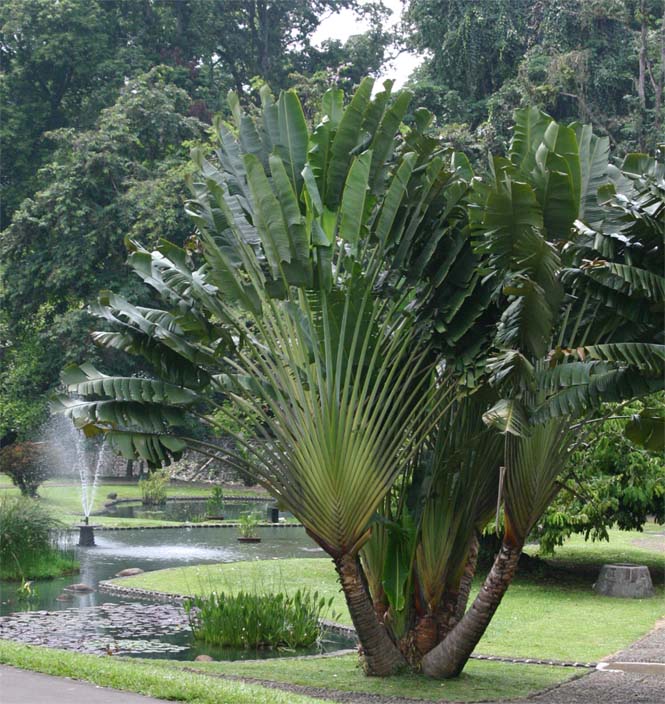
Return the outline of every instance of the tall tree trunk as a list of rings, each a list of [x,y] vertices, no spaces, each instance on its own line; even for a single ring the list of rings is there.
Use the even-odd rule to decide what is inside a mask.
[[[431,677],[442,678],[451,678],[460,674],[491,620],[515,574],[521,551],[521,544],[515,545],[504,542],[482,587],[471,607],[464,615],[460,622],[453,628],[444,641],[440,643],[423,658],[422,665],[423,672]]]
[[[656,134],[660,134],[660,130],[662,121],[663,93],[665,89],[665,0],[663,1],[663,14],[661,20],[660,45],[660,74],[657,81],[652,77],[654,85],[655,97],[655,128]]]
[[[637,89],[640,105],[643,111],[646,109],[646,89],[647,67],[647,14],[645,4],[645,0],[641,0],[639,13],[640,12],[641,27],[640,36],[640,44],[638,58],[638,80]]]
[[[363,650],[365,672],[372,676],[390,676],[406,666],[406,662],[398,647],[391,638],[384,624],[378,620],[363,577],[358,556],[346,554],[334,560],[350,614]]]

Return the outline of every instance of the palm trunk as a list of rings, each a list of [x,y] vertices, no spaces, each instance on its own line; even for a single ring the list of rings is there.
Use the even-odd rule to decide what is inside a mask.
[[[444,640],[464,615],[468,601],[472,583],[475,574],[478,556],[479,543],[477,534],[475,530],[469,542],[467,557],[462,576],[456,589],[445,591],[436,614],[438,644]]]
[[[459,596],[459,590],[446,590],[442,596],[436,612],[437,634],[437,643],[442,642],[457,623],[456,613]]]
[[[469,551],[467,556],[467,560],[462,578],[461,577],[455,616],[456,622],[460,621],[464,615],[467,605],[474,576],[476,572],[479,550],[479,540],[477,532],[474,531],[469,546]]]
[[[363,651],[365,672],[372,676],[390,676],[406,666],[406,662],[399,649],[390,636],[384,624],[378,620],[363,578],[358,557],[347,554],[335,559],[335,564],[353,623]]]
[[[460,674],[491,620],[515,574],[521,551],[521,545],[512,545],[504,542],[482,587],[471,607],[464,615],[460,622],[453,628],[444,641],[439,644],[423,658],[422,665],[423,672],[431,677],[442,678],[456,677]]]

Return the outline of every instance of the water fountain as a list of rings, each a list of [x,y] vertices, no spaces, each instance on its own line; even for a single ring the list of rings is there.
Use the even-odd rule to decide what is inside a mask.
[[[90,547],[95,546],[94,531],[95,526],[90,524],[90,515],[93,508],[96,491],[106,452],[104,441],[99,443],[86,439],[81,431],[77,430],[71,421],[60,415],[53,415],[46,427],[44,433],[49,455],[53,468],[60,473],[71,473],[73,464],[80,481],[81,493],[82,520],[79,526],[79,546]]]
[[[84,443],[85,439],[80,431],[75,430],[72,425],[72,430],[74,437],[74,445],[76,449],[76,464],[81,483],[81,500],[83,512],[83,520],[79,526],[79,540],[78,545],[82,547],[95,547],[94,530],[95,526],[90,524],[89,519],[93,506],[104,455],[105,442],[103,440],[97,450],[97,455],[92,476],[90,472],[90,464],[87,460]]]

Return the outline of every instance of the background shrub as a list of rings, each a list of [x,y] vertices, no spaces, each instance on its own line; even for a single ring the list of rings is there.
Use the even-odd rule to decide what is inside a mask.
[[[8,475],[24,496],[36,497],[39,485],[47,479],[49,474],[48,467],[44,459],[39,443],[31,442],[22,442],[9,445],[0,450],[0,472]]]
[[[30,498],[1,496],[0,501],[0,577],[4,579],[22,579],[52,577],[74,569],[75,565],[72,555],[57,548],[58,531],[62,526],[39,502]]]

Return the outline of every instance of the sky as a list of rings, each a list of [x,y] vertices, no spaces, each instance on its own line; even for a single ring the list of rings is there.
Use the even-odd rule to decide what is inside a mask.
[[[352,11],[344,10],[325,19],[321,24],[313,37],[313,44],[318,45],[326,39],[338,39],[344,42],[350,35],[362,33],[370,29],[369,23],[358,20]],[[417,67],[421,60],[417,55],[408,53],[401,53],[391,65],[387,66],[380,80],[390,78],[395,80],[395,88],[401,87],[407,79],[410,73]],[[393,11],[389,21],[389,26],[396,24],[400,19],[402,8],[401,0],[383,0],[384,5]]]

